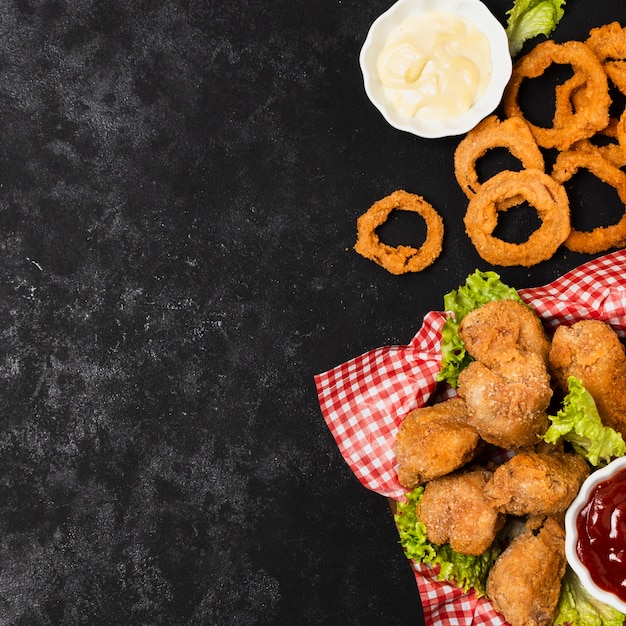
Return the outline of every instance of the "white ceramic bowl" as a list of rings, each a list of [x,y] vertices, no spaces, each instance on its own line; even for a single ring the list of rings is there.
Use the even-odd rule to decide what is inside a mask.
[[[505,29],[484,4],[479,0],[398,0],[393,6],[375,20],[370,29],[360,53],[359,62],[363,75],[365,91],[371,101],[393,127],[426,138],[436,138],[463,134],[469,131],[480,121],[492,113],[499,104],[505,87],[511,77],[512,65]],[[398,113],[386,95],[378,76],[377,61],[389,35],[404,19],[434,10],[455,14],[470,20],[486,35],[491,47],[492,75],[491,80],[483,97],[464,114],[459,117],[435,123],[421,121],[415,117],[409,117]]]
[[[589,572],[577,556],[576,549],[577,540],[576,519],[587,502],[594,488],[600,483],[626,467],[626,457],[620,457],[602,468],[593,472],[583,484],[577,496],[567,510],[565,519],[566,539],[566,555],[569,564],[579,577],[586,590],[595,598],[626,614],[626,604],[613,594],[605,591],[595,584]]]

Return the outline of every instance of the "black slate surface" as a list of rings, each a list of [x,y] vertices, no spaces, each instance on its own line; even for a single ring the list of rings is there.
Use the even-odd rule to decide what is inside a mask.
[[[0,516],[0,623],[4,625],[413,624],[423,623],[413,574],[401,551],[386,500],[360,486],[341,457],[319,412],[312,375],[377,346],[409,342],[427,310],[441,307],[441,297],[482,264],[462,230],[465,201],[453,179],[451,158],[458,139],[425,141],[390,128],[364,96],[357,57],[370,24],[391,3],[379,1],[137,0],[4,0],[0,5]],[[444,254],[432,267],[415,276],[394,277],[354,253],[355,219],[375,201],[399,187],[423,195],[442,212],[446,225]],[[597,3],[569,0],[555,39],[584,38],[591,26],[626,17],[621,0]],[[503,278],[518,287],[542,284],[589,258],[561,252],[551,261],[531,269],[501,271]],[[486,2],[502,22],[510,1]]]

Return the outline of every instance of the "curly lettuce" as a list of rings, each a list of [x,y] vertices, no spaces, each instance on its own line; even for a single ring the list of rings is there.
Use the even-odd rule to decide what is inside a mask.
[[[549,443],[555,443],[562,438],[570,443],[576,452],[585,458],[591,465],[596,466],[606,465],[613,458],[623,456],[626,452],[626,445],[621,434],[609,427],[603,425],[594,400],[578,378],[571,375],[568,379],[568,392],[564,399],[562,408],[554,415],[549,415],[551,424],[542,438]]]
[[[506,32],[509,43],[509,50],[512,57],[518,54],[526,40],[530,39],[539,35],[549,36],[557,25],[564,14],[563,6],[566,0],[515,0],[513,7],[507,13],[507,21]]]
[[[593,598],[585,589],[576,573],[569,566],[562,581],[561,592],[554,622],[554,626],[622,626],[626,616],[612,607]]]
[[[445,381],[455,388],[458,384],[458,375],[472,360],[458,334],[459,324],[468,313],[491,301],[505,299],[511,299],[523,303],[517,291],[503,283],[498,274],[492,271],[484,272],[477,270],[468,277],[465,284],[457,289],[450,292],[444,296],[444,307],[448,315],[442,329],[441,351],[442,359],[440,370],[437,376],[438,381]]]
[[[490,569],[501,551],[498,540],[480,556],[469,556],[454,551],[449,544],[436,545],[428,541],[424,524],[417,519],[416,508],[423,495],[424,487],[420,486],[407,494],[407,501],[398,503],[396,513],[394,517],[398,530],[401,544],[407,557],[412,560],[419,563],[426,563],[438,568],[437,579],[454,584],[466,592],[473,588],[479,597],[486,594],[486,581]]]

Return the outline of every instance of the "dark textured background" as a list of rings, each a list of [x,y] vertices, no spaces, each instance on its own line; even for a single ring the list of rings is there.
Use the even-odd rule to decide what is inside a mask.
[[[364,96],[357,57],[369,25],[391,3],[382,1],[316,0],[123,0],[0,0],[0,525],[0,625],[421,624],[418,594],[384,498],[363,489],[340,456],[319,412],[312,376],[370,348],[409,341],[428,309],[441,307],[441,295],[460,284],[475,267],[485,268],[462,231],[463,197],[452,176],[452,154],[458,139],[423,141],[390,128]],[[446,223],[445,253],[432,267],[416,276],[394,277],[354,253],[355,219],[376,200],[398,188],[422,194],[441,211]],[[554,38],[583,38],[591,26],[625,16],[621,0],[567,0],[566,15]],[[553,261],[531,269],[502,271],[503,278],[519,287],[542,284],[587,258],[559,253]],[[486,2],[503,22],[510,1]]]

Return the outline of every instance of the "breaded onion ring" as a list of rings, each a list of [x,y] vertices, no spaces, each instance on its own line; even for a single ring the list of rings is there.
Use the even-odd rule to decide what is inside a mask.
[[[586,85],[586,78],[583,72],[575,72],[571,78],[560,84],[555,87],[555,109],[553,121],[553,127],[558,127],[567,126],[571,118],[577,110],[585,110],[588,95],[584,88]]]
[[[492,115],[483,120],[462,139],[456,149],[454,156],[455,176],[461,188],[467,197],[471,199],[479,190],[481,186],[476,168],[476,162],[491,149],[499,147],[508,149],[511,154],[519,160],[524,168],[544,170],[544,158],[526,122],[521,117],[512,117],[500,121],[496,115]]]
[[[442,248],[444,228],[442,218],[431,205],[420,196],[402,190],[398,190],[373,204],[368,211],[359,217],[357,223],[357,241],[354,248],[356,252],[380,265],[391,273],[397,275],[410,272],[418,272],[431,265],[441,252]],[[420,249],[402,245],[392,247],[380,241],[376,229],[384,223],[393,210],[416,212],[425,220],[427,229],[426,238]]]
[[[541,170],[526,169],[519,171],[502,171],[484,183],[479,193],[470,200],[464,220],[466,231],[480,256],[486,261],[494,265],[507,266],[519,265],[528,267],[550,258],[569,235],[570,229],[569,201],[564,187]],[[535,208],[542,222],[541,226],[523,243],[510,243],[496,237],[492,234],[497,225],[498,213],[512,207],[511,199],[519,197]]]
[[[600,61],[608,77],[622,94],[626,94],[626,28],[623,28],[619,22],[613,22],[590,30],[588,39],[585,42],[593,51]]]
[[[606,144],[608,145],[597,146],[590,142],[589,139],[585,139],[577,142],[572,146],[571,150],[593,152],[600,154],[600,156],[613,165],[618,168],[626,167],[626,150],[622,149],[621,145],[614,143]]]
[[[597,152],[605,159],[617,167],[621,168],[626,166],[626,150],[622,146],[626,147],[626,115],[623,115],[621,120],[612,119],[607,127],[596,135],[603,136],[613,141],[604,145],[597,145],[592,142],[590,138],[581,140],[572,145],[571,150]],[[620,133],[622,136],[620,142]]]
[[[592,49],[600,61],[609,79],[622,95],[626,95],[626,29],[617,22],[613,22],[590,30],[588,38],[585,43]],[[612,119],[609,127],[615,127],[621,124],[619,120]],[[612,150],[612,157],[616,157],[616,151]],[[626,143],[620,142],[623,149]],[[609,158],[616,164],[613,158]],[[622,168],[623,164],[617,166]]]
[[[573,150],[558,153],[551,176],[562,185],[572,178],[580,168],[586,169],[600,180],[614,188],[617,192],[622,202],[626,204],[626,173],[606,159],[596,150]],[[572,251],[591,254],[626,245],[626,211],[617,224],[596,228],[591,231],[580,231],[572,228],[569,235],[563,244]]]
[[[518,101],[519,91],[524,80],[539,77],[553,64],[570,65],[574,71],[574,76],[558,88],[556,95],[556,110],[552,127],[546,128],[527,122],[538,144],[545,148],[568,149],[574,142],[591,136],[608,125],[610,100],[607,77],[599,60],[590,47],[580,41],[567,41],[559,45],[550,39],[539,44],[515,63],[511,79],[504,93],[503,102],[505,112],[508,117],[518,116],[524,117]],[[578,97],[573,98],[574,91]]]
[[[591,47],[594,52],[602,62],[609,60],[618,60],[626,58],[626,28],[623,28],[619,22],[616,21],[594,28],[589,31],[589,36],[585,43]]]
[[[626,109],[620,117],[616,124],[615,131],[616,137],[618,141],[619,146],[626,156]],[[618,167],[622,167],[624,165],[618,165]]]

